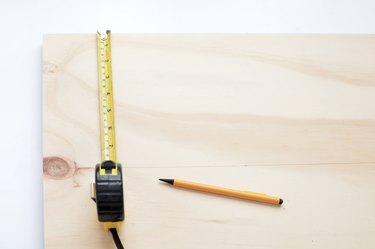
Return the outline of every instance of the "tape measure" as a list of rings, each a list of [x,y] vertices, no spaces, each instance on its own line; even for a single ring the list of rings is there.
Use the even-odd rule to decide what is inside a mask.
[[[92,198],[96,203],[97,206],[98,220],[103,223],[105,229],[119,228],[120,224],[124,219],[123,181],[122,176],[122,168],[121,164],[117,163],[116,152],[115,122],[114,115],[114,103],[113,98],[112,75],[111,46],[111,32],[108,30],[102,33],[97,32],[97,51],[98,71],[99,93],[100,132],[101,142],[101,163],[96,165],[95,174],[95,183],[92,189]]]

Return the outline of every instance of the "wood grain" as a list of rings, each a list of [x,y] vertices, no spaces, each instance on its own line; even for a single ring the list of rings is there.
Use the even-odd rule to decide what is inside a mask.
[[[125,197],[126,219],[120,234],[127,248],[330,248],[373,248],[375,244],[375,180],[375,35],[257,35],[235,34],[124,35],[112,34],[112,48],[118,159],[125,167]],[[99,127],[95,35],[66,35],[45,35],[43,50],[43,134],[45,217],[45,249],[76,248],[114,248],[111,238],[96,220],[95,205],[89,198],[89,183],[94,180],[94,165],[100,161]],[[157,178],[178,178],[227,187],[261,192],[280,196],[285,200],[281,208],[183,190],[173,189],[158,182]]]

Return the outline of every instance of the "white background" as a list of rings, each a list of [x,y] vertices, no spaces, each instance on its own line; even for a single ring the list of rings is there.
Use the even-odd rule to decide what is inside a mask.
[[[113,1],[99,0],[81,1],[76,0],[24,1],[0,0],[0,71],[1,97],[0,144],[1,148],[0,179],[0,249],[43,249],[42,158],[42,97],[41,93],[42,79],[42,35],[48,33],[95,33],[98,28],[109,28],[115,33],[133,32],[142,33],[177,32],[181,33],[204,32],[299,33],[375,33],[375,1],[367,0],[310,0],[265,0],[261,1],[219,0],[161,0]]]

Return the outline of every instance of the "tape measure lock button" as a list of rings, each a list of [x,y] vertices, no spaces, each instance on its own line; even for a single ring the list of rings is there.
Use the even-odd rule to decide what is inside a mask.
[[[106,174],[112,174],[112,169],[116,169],[116,163],[114,161],[110,160],[105,160],[107,161],[102,162],[100,166],[101,166],[102,169],[104,169]]]

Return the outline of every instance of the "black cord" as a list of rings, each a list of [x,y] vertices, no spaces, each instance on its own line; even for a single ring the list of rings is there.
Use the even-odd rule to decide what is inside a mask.
[[[116,245],[118,249],[124,249],[123,245],[122,245],[121,241],[117,232],[117,229],[115,228],[111,228],[109,229],[112,234],[114,241],[114,242]]]

